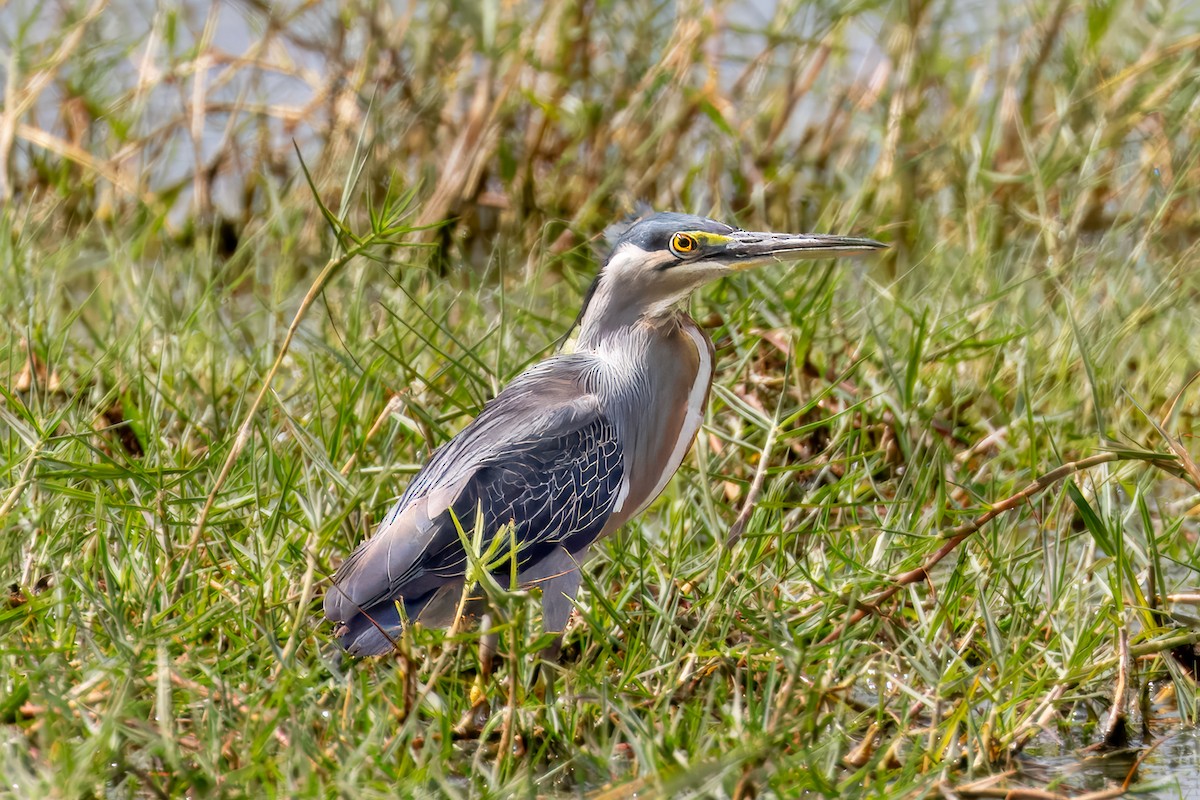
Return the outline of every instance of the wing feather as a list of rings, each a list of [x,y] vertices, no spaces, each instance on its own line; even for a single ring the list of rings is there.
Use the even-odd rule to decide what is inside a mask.
[[[340,567],[324,600],[327,618],[348,624],[363,613],[395,617],[394,602],[399,599],[416,608],[443,586],[463,577],[466,557],[453,517],[470,533],[481,510],[485,551],[493,536],[511,520],[515,525],[518,567],[526,567],[550,556],[559,548],[576,553],[598,537],[616,505],[625,471],[617,427],[602,412],[598,397],[586,390],[586,362],[578,356],[559,356],[520,376],[456,437],[439,449],[416,477],[370,539],[362,543]],[[509,555],[507,542],[499,544],[501,555]],[[343,631],[362,627],[346,624]]]

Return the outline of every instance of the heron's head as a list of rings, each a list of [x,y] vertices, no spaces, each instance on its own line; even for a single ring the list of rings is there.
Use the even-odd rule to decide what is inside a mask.
[[[638,220],[621,231],[590,292],[581,315],[584,336],[590,327],[598,331],[666,314],[698,287],[724,276],[769,262],[857,255],[885,248],[884,244],[869,239],[817,234],[791,234],[743,231],[709,218],[673,213],[660,213]]]

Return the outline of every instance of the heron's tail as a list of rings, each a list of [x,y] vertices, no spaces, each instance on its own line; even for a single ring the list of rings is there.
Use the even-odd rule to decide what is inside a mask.
[[[395,640],[400,636],[403,627],[396,601],[387,601],[354,613],[350,619],[338,626],[334,633],[349,654],[358,657],[381,655],[393,649]],[[429,627],[446,627],[452,622],[462,594],[462,581],[453,581],[414,600],[403,599],[405,614],[410,621],[418,621]],[[474,614],[476,603],[468,603],[467,611]]]

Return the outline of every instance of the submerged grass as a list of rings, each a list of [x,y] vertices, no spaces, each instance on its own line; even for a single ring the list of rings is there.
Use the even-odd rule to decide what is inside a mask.
[[[124,30],[105,1],[76,8],[16,7],[7,21],[0,228],[0,577],[9,594],[0,611],[0,791],[23,797],[326,796],[981,796],[1024,785],[1073,796],[1147,778],[1168,798],[1180,794],[1148,745],[1195,725],[1198,568],[1194,453],[1200,179],[1200,75],[1194,11],[1120,4],[983,7],[925,4],[428,4],[396,12],[382,5],[239,9],[254,37],[244,52],[219,38],[231,9],[165,8]],[[478,628],[407,632],[393,658],[343,663],[318,612],[327,576],[379,519],[432,448],[447,440],[519,369],[554,350],[594,270],[595,237],[628,199],[759,226],[875,235],[896,244],[880,262],[776,266],[709,288],[692,305],[718,345],[719,376],[695,452],[651,511],[596,549],[560,664],[539,666],[537,605],[499,591],[497,672],[484,680]],[[1107,742],[1114,754],[1094,768],[1082,748]],[[286,134],[295,134],[312,175],[310,192]]]

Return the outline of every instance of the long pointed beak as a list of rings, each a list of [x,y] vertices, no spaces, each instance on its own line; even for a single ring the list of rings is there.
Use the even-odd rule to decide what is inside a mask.
[[[765,232],[739,232],[729,235],[729,241],[722,247],[716,248],[710,257],[728,264],[730,268],[737,270],[745,269],[772,260],[822,259],[865,254],[887,248],[886,244],[870,239],[831,235],[813,234],[784,234]]]

